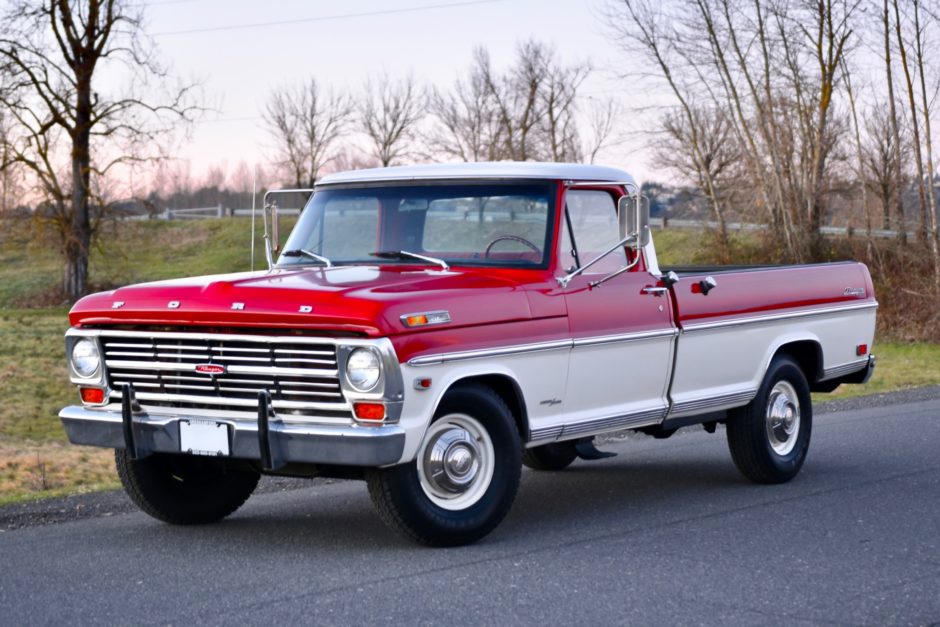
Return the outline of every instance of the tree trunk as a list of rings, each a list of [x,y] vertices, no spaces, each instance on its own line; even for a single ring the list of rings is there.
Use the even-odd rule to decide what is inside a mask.
[[[917,167],[918,179],[918,196],[920,211],[918,230],[918,239],[922,244],[927,245],[928,235],[927,197],[924,182],[924,169],[917,109],[915,102],[915,91],[908,61],[905,43],[902,35],[899,10],[898,0],[893,0],[893,5],[895,16],[895,28],[899,50],[911,115],[915,163]],[[935,268],[940,279],[940,263],[935,259]]]
[[[66,264],[64,285],[66,293],[73,302],[86,294],[88,289],[88,259],[92,233],[90,217],[90,136],[92,109],[91,96],[91,79],[93,67],[82,66],[76,73],[76,93],[75,124],[71,133],[72,145],[71,161],[72,169],[72,203],[71,222],[65,246],[66,256]]]
[[[926,183],[930,245],[935,268],[935,287],[940,289],[940,233],[938,233],[936,193],[934,187],[934,174],[930,104],[928,98],[925,77],[925,66],[923,50],[923,34],[920,23],[920,5],[919,0],[913,0],[915,27],[915,47],[917,67],[920,81],[922,104],[922,113],[924,120],[924,131],[926,170]]]
[[[890,18],[888,0],[883,1],[884,55],[893,140],[895,153],[893,161],[895,172],[897,194],[896,203],[896,227],[899,239],[903,245],[907,242],[906,222],[904,214],[903,199],[904,182],[901,168],[900,147],[900,133],[894,93],[890,39]],[[885,208],[886,219],[885,228],[888,228],[889,209]]]

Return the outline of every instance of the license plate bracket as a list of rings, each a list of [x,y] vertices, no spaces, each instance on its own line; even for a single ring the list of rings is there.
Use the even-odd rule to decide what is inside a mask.
[[[230,456],[229,426],[225,423],[217,422],[212,420],[190,419],[184,419],[179,421],[180,448],[181,452],[195,455],[208,456]]]

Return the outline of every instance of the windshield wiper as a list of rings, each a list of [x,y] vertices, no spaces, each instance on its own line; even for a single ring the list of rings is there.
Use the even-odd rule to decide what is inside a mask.
[[[282,255],[288,257],[295,257],[306,256],[322,263],[328,268],[333,267],[333,263],[327,258],[323,256],[304,249],[293,249],[282,252]]]
[[[371,256],[387,259],[415,259],[438,265],[444,270],[449,270],[449,266],[444,260],[432,257],[422,255],[402,250],[403,251],[379,251],[370,253]]]

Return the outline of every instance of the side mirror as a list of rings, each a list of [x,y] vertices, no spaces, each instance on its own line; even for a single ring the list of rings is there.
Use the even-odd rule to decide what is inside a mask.
[[[265,206],[266,217],[270,220],[270,238],[272,251],[274,255],[278,254],[280,250],[279,228],[278,209],[278,205],[276,201],[273,201]]]
[[[621,240],[632,236],[634,238],[627,245],[634,250],[645,247],[650,241],[649,215],[650,211],[649,199],[644,196],[639,194],[632,196],[622,196],[618,202],[618,214]]]

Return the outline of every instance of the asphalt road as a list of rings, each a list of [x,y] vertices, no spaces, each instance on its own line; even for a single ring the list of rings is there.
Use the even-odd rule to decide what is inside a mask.
[[[696,430],[662,441],[646,438],[607,443],[620,456],[597,462],[579,462],[563,473],[524,472],[523,484],[511,514],[495,532],[475,546],[445,550],[416,547],[384,528],[373,512],[364,485],[354,482],[318,483],[309,488],[256,494],[240,512],[217,526],[175,529],[133,511],[0,532],[0,624],[9,625],[60,623],[158,624],[299,622],[307,624],[422,623],[493,624],[940,624],[940,399],[817,414],[808,462],[796,480],[783,486],[757,486],[742,480],[731,462],[722,430],[713,436]]]

